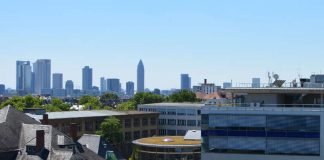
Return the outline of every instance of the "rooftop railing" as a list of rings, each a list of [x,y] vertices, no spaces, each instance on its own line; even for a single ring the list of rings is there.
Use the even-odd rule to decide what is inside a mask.
[[[265,111],[324,111],[324,104],[264,104],[252,103],[248,104],[244,103],[234,103],[232,104],[210,105],[206,104],[207,108],[207,109],[216,110],[231,110],[254,111],[258,111],[256,110]]]
[[[231,85],[233,86],[229,88],[324,88],[324,83],[305,83],[302,85],[301,83],[297,83],[287,82],[280,87],[275,86],[274,84],[264,83],[237,83]]]

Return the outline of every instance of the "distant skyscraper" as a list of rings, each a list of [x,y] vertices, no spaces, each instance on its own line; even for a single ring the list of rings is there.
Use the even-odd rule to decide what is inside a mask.
[[[74,85],[72,80],[67,80],[65,84],[66,96],[71,96],[69,97],[73,96]]]
[[[83,91],[91,91],[93,86],[92,85],[92,68],[88,67],[90,66],[85,66],[82,71],[82,87]]]
[[[232,83],[230,82],[224,82],[223,84],[223,88],[226,89],[227,88],[231,88],[232,87]]]
[[[0,95],[4,95],[5,93],[5,85],[4,84],[0,84]]]
[[[126,83],[126,95],[131,96],[135,95],[134,94],[134,82],[129,81],[129,82]]]
[[[39,59],[34,63],[34,67],[33,67],[35,75],[35,93],[40,94],[42,94],[42,91],[48,93],[51,88],[51,60],[47,59]]]
[[[252,87],[255,88],[260,88],[260,78],[252,78]]]
[[[107,91],[107,82],[105,78],[103,77],[101,77],[100,80],[100,91],[103,93]]]
[[[139,64],[138,62],[137,71],[137,93],[144,92],[145,84],[145,73],[144,66],[142,60],[140,60]]]
[[[36,73],[32,72],[31,77],[31,93],[35,93],[35,74]]]
[[[153,92],[153,94],[160,95],[161,93],[160,89],[156,88],[155,88]]]
[[[24,95],[30,93],[31,93],[32,89],[31,90],[32,84],[32,71],[31,66],[29,61],[17,61],[16,64],[16,89],[19,95]]]
[[[61,73],[54,73],[52,79],[53,77],[53,84],[52,88],[55,89],[63,89],[63,74]]]
[[[181,74],[181,90],[191,90],[191,77],[189,77],[189,74]]]
[[[118,79],[113,78],[115,79],[107,79],[107,90],[108,92],[119,93],[120,91],[120,80]]]

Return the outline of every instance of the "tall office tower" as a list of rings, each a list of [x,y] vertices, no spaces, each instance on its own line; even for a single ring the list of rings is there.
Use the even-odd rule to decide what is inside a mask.
[[[103,77],[101,77],[100,80],[100,89],[101,93],[103,93],[107,91],[107,82],[105,78]]]
[[[90,66],[85,66],[82,71],[82,87],[83,91],[91,91],[92,89],[92,70],[93,72],[92,68],[88,67]]]
[[[121,80],[117,79],[113,78],[115,79],[107,79],[107,91],[110,92],[115,93],[119,93],[120,91],[120,81]]]
[[[5,85],[4,84],[0,84],[0,95],[4,95],[5,93]]]
[[[35,93],[40,94],[45,93],[47,94],[51,88],[51,60],[47,59],[39,59],[34,63],[34,67],[33,67],[35,75]]]
[[[145,84],[145,73],[144,66],[142,60],[140,60],[139,64],[138,62],[137,71],[137,93],[144,92]]]
[[[190,79],[189,74],[181,74],[181,90],[191,90],[191,77]]]
[[[53,84],[52,88],[55,89],[63,89],[63,74],[61,73],[54,73],[52,79],[53,77]]]
[[[35,93],[35,74],[33,71],[31,74],[31,93]]]
[[[129,81],[129,82],[126,83],[126,95],[131,96],[135,95],[134,94],[134,82]]]
[[[67,80],[65,84],[66,96],[70,97],[73,96],[74,85],[72,80]]]
[[[16,61],[16,88],[18,95],[24,95],[30,93],[31,93],[32,89],[31,90],[32,84],[32,71],[31,66],[29,61]]]
[[[260,78],[252,78],[252,88],[260,88]]]

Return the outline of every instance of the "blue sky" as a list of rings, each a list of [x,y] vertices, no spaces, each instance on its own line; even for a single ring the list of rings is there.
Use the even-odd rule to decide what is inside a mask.
[[[64,74],[64,80],[72,79],[77,87],[81,87],[81,68],[87,64],[94,69],[94,84],[99,85],[99,77],[120,78],[122,83],[136,80],[136,67],[139,59],[143,59],[146,71],[146,87],[164,89],[180,87],[180,73],[189,73],[192,78],[192,85],[201,82],[204,77],[220,85],[224,81],[233,80],[234,83],[249,82],[252,77],[260,77],[265,83],[268,71],[279,73],[282,79],[292,80],[300,74],[306,77],[313,73],[321,73],[324,68],[324,1],[316,0],[303,1],[299,0],[246,0],[242,1],[234,0],[206,0],[202,1],[182,0],[162,0],[158,1],[146,0],[95,0],[91,1],[85,0],[5,0],[0,2],[0,83],[4,83],[10,87],[15,88],[15,60],[27,60],[34,61],[41,58],[52,58],[52,72],[60,72]]]

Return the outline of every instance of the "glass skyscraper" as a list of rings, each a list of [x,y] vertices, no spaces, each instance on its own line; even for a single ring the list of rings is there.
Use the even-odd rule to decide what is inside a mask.
[[[82,87],[83,91],[91,91],[92,89],[92,75],[93,71],[92,68],[88,67],[90,66],[85,66],[82,71]]]
[[[18,93],[18,95],[24,95],[30,93],[31,93],[32,89],[31,90],[32,84],[32,71],[31,66],[29,61],[17,61],[16,64],[16,89]]]
[[[35,77],[35,93],[40,94],[42,94],[42,92],[47,93],[48,93],[51,88],[51,60],[47,59],[39,59],[33,64]]]

